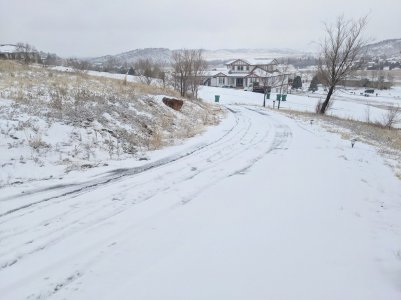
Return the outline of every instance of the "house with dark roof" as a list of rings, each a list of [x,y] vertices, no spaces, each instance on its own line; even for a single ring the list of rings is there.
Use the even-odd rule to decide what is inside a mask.
[[[269,59],[258,58],[254,59],[237,59],[227,62],[224,69],[218,69],[207,72],[205,83],[207,85],[219,87],[245,88],[252,85],[256,85],[268,87],[272,87],[276,86],[283,81],[283,75],[287,77],[286,83],[288,83],[289,74],[283,71],[276,59]]]

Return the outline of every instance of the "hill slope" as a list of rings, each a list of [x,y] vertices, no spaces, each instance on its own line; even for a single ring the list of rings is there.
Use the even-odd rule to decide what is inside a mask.
[[[204,56],[207,61],[219,60],[223,61],[237,58],[271,58],[301,56],[306,54],[300,51],[289,49],[220,49],[216,50],[204,50]],[[160,62],[168,62],[171,58],[173,50],[165,48],[147,48],[143,49],[137,49],[114,55],[108,55],[100,57],[92,58],[89,61],[96,64],[102,64],[111,59],[121,63],[126,63],[131,64],[140,59],[151,59]]]
[[[364,49],[367,53],[368,55],[375,56],[385,56],[389,58],[390,57],[400,57],[401,55],[401,39],[387,39],[389,40],[384,40],[376,43],[370,44],[364,47]]]

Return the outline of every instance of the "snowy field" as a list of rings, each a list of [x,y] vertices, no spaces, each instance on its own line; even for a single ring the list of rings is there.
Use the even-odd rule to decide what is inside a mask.
[[[390,90],[377,91],[378,96],[375,94],[368,97],[359,94],[365,89],[338,89],[333,96],[334,104],[327,114],[347,119],[360,120],[358,121],[382,122],[383,118],[387,112],[387,108],[391,106],[401,106],[401,87],[395,87]],[[209,87],[203,86],[199,93],[199,97],[208,101],[214,101],[214,95],[220,95],[220,103],[225,104],[232,103],[252,105],[262,105],[264,95],[235,89]],[[326,93],[321,89],[314,93],[310,92],[301,92],[298,94],[288,94],[287,101],[281,103],[281,108],[301,111],[314,112],[317,102],[320,100],[324,101]],[[271,99],[266,101],[266,106],[272,108],[273,106],[273,100],[276,100],[276,93],[271,93]],[[277,108],[277,100],[275,104]],[[399,128],[401,124],[397,124]]]
[[[146,160],[127,158],[83,171],[75,171],[56,178],[49,178],[0,187],[0,299],[207,299],[358,300],[401,300],[401,183],[376,147],[358,141],[353,149],[349,140],[330,132],[315,123],[290,118],[276,111],[261,107],[264,95],[234,90],[203,87],[200,92],[202,99],[212,102],[216,94],[221,96],[220,107],[226,111],[226,118],[203,133],[166,148],[141,154]],[[362,119],[367,98],[341,92],[336,95],[336,103],[330,113],[357,119]],[[371,117],[379,117],[387,105],[398,105],[400,92],[395,91],[370,98]],[[306,95],[289,95],[289,100],[283,103],[284,108],[296,108],[302,111],[313,111],[317,98]],[[45,138],[48,143],[60,136],[64,128],[53,128]],[[2,148],[2,155],[7,154],[9,150]]]
[[[359,143],[352,149],[349,142],[316,126],[289,119],[279,114],[251,106],[228,105],[229,115],[219,126],[180,145],[151,154],[150,159],[138,166],[95,173],[34,186],[19,186],[2,194],[0,217],[0,293],[4,299],[305,299],[400,299],[401,241],[401,196],[400,183],[373,147]]]

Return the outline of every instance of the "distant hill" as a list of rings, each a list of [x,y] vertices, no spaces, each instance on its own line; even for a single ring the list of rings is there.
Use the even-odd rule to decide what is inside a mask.
[[[89,59],[90,62],[96,64],[102,64],[111,59],[114,59],[121,63],[126,63],[131,64],[135,63],[138,59],[151,59],[160,62],[165,61],[169,61],[171,57],[172,51],[166,48],[147,48],[143,49],[137,49],[115,55],[108,55],[100,57],[94,58]]]
[[[273,48],[271,49],[227,49],[209,50],[205,50],[204,55],[207,60],[229,60],[237,58],[245,58],[243,59],[252,58],[271,58],[292,57],[303,56],[307,53],[291,49],[283,49]]]
[[[217,50],[204,50],[204,56],[207,61],[225,61],[237,58],[269,58],[292,57],[305,55],[305,53],[303,52],[290,49],[221,49]],[[131,64],[140,59],[150,59],[161,62],[162,61],[170,61],[173,50],[165,48],[146,48],[144,49],[137,49],[115,55],[108,55],[89,59],[90,62],[96,64],[103,64],[109,60],[115,60],[121,63],[126,63]]]
[[[394,57],[401,57],[401,39],[387,39],[389,40],[385,40],[378,42],[370,44],[364,47],[364,51],[365,50],[367,55],[372,56],[385,57],[389,58]]]
[[[252,49],[241,48],[239,49],[220,49],[214,50],[204,49],[204,55],[205,59],[211,62],[223,62],[237,58],[280,58],[284,57],[293,58],[307,57],[316,55],[316,53],[309,53],[297,50],[284,48]],[[160,62],[167,62],[171,60],[173,50],[166,48],[146,48],[142,49],[137,49],[114,55],[108,55],[100,57],[90,58],[89,61],[95,64],[103,64],[109,60],[113,60],[121,64],[132,64],[141,59],[151,59]],[[401,39],[390,39],[370,44],[364,47],[366,54],[370,56],[391,58],[394,57],[401,57]]]

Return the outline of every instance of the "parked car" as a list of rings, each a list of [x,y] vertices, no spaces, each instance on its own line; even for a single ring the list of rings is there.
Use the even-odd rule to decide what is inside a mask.
[[[266,87],[260,86],[256,86],[258,87],[253,87],[253,88],[252,92],[261,93],[263,93],[264,94],[266,90]]]
[[[253,82],[255,83],[251,83],[243,89],[246,91],[250,91],[258,93],[265,93],[267,88],[268,91],[272,90],[268,87],[262,86],[260,86],[258,82]]]

